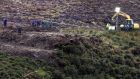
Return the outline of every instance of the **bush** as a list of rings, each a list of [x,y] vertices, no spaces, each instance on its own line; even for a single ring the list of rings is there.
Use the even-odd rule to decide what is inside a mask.
[[[76,67],[74,66],[76,65],[69,65],[71,66],[67,66],[64,68],[64,72],[65,72],[67,76],[77,76],[78,75],[78,71]]]
[[[83,51],[80,46],[74,45],[67,45],[62,48],[62,49],[65,53],[69,53],[70,55],[70,53],[75,54],[82,54]]]
[[[60,71],[59,70],[55,70],[53,73],[53,78],[51,79],[64,79],[65,75]]]

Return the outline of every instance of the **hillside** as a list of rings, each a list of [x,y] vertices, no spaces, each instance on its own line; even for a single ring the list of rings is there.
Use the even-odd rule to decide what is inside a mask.
[[[139,14],[140,5],[139,7],[140,1],[138,0],[78,0],[21,0],[22,3],[15,3],[10,0],[0,0],[0,23],[5,16],[8,18],[8,27],[3,29],[1,23],[0,26],[0,79],[140,79],[140,33],[138,30],[134,31],[108,31],[104,28],[109,21],[110,23],[110,19],[114,12],[114,8],[119,5],[123,11],[131,15],[136,22],[140,23],[140,12]],[[50,28],[45,29],[41,27],[32,27],[30,24],[30,20],[35,19],[46,21],[55,22],[55,24],[50,26]],[[17,33],[16,23],[22,27],[22,33]]]
[[[47,33],[36,33],[34,32],[21,35],[18,35],[14,33],[9,34],[5,33],[1,33],[0,36],[0,41],[1,43],[0,48],[4,55],[2,54],[0,55],[1,63],[1,67],[0,78],[3,79],[12,78],[17,79],[21,78],[26,79],[24,78],[35,79],[139,79],[140,77],[140,49],[140,39],[139,32],[111,32],[95,30],[82,28],[80,29],[75,28],[73,29],[63,29],[62,34],[56,33],[57,34]]]
[[[0,16],[4,16],[3,17],[8,15],[12,21],[18,18],[13,15],[17,15],[17,8],[19,8],[20,15],[20,19],[22,19],[22,22],[20,23],[24,22],[28,23],[29,19],[33,19],[34,18],[44,20],[51,20],[54,22],[62,23],[71,24],[71,26],[77,25],[80,26],[84,26],[97,27],[101,28],[107,23],[110,18],[114,13],[114,9],[116,6],[120,6],[122,10],[123,11],[129,14],[135,21],[140,23],[139,15],[140,17],[139,10],[140,8],[139,3],[140,5],[139,0],[110,0],[88,0],[85,1],[81,0],[42,0],[30,0],[22,1],[21,0],[22,4],[16,3],[15,5],[12,1],[6,0],[3,1],[1,0],[0,5],[1,3],[0,9],[1,7],[1,12]]]

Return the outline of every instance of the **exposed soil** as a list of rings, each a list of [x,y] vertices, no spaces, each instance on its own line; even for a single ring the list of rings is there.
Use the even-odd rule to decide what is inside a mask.
[[[53,53],[55,53],[55,51],[53,47],[55,43],[56,43],[65,39],[66,39],[63,34],[57,33],[40,32],[29,32],[22,34],[18,34],[14,32],[1,32],[0,35],[0,51],[5,52],[7,52],[12,55],[17,55],[30,57],[37,58],[43,58],[48,57]]]

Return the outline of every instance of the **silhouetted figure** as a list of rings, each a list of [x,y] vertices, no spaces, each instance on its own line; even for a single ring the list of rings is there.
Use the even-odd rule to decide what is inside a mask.
[[[108,24],[106,23],[108,23],[112,25],[115,25],[115,22],[111,20],[113,19],[110,19],[113,17],[107,16],[106,18],[105,16],[104,23]]]
[[[36,20],[31,20],[31,26],[35,27],[36,25]]]
[[[5,29],[7,26],[7,21],[8,21],[5,17],[3,20],[3,25]]]
[[[16,22],[16,32],[19,34],[21,34],[22,30],[21,23],[20,22],[22,21],[17,19]]]
[[[16,29],[17,33],[21,34],[22,32],[22,28],[21,27],[17,25]]]

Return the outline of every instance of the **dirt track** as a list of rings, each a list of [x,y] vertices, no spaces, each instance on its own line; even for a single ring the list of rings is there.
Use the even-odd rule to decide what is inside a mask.
[[[29,57],[37,59],[41,58],[44,59],[48,57],[53,53],[55,52],[53,50],[49,50],[41,49],[30,47],[18,45],[14,45],[5,43],[0,43],[0,51],[8,53],[8,54],[16,56]]]

